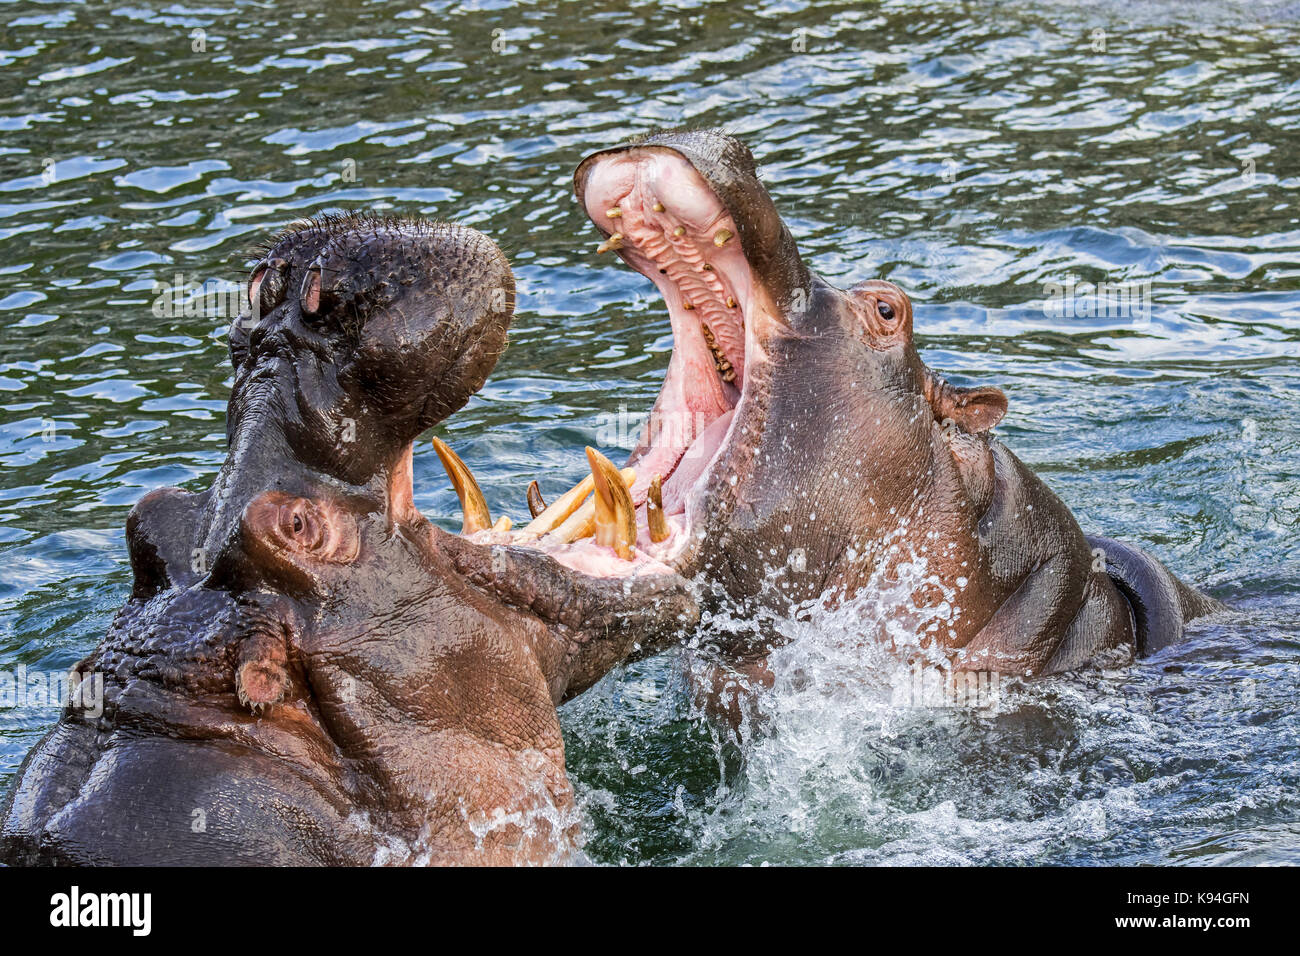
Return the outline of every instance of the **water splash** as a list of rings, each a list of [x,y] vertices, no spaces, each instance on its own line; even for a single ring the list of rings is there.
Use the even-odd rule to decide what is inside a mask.
[[[1295,747],[1300,721],[1291,692],[1300,664],[1300,632],[1269,627],[1256,610],[1193,628],[1186,644],[1133,664],[1123,655],[1106,656],[1078,674],[1029,681],[1002,679],[995,693],[969,706],[900,692],[915,671],[884,644],[863,635],[895,618],[896,602],[926,578],[921,561],[891,595],[877,593],[768,622],[783,639],[770,655],[771,685],[755,694],[756,716],[738,727],[721,726],[699,709],[698,686],[713,677],[711,661],[697,647],[607,681],[583,702],[581,716],[566,714],[571,766],[589,828],[602,832],[588,847],[593,858],[605,862],[925,864],[929,865],[1235,860],[1295,861],[1298,827],[1275,821],[1292,813],[1300,766]],[[928,662],[939,664],[924,642],[893,629],[890,635]],[[722,613],[709,620],[708,629],[754,626]],[[1269,655],[1249,644],[1262,627],[1274,642]],[[599,738],[572,731],[572,718],[601,728]],[[659,751],[678,742],[671,763]],[[615,753],[623,774],[603,761]],[[660,832],[645,840],[649,817]]]

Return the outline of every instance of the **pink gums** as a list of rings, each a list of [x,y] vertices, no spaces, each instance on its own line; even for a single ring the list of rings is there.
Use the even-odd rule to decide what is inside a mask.
[[[683,512],[688,494],[721,447],[743,387],[746,364],[745,314],[751,298],[751,274],[731,217],[707,183],[688,161],[667,149],[637,149],[597,162],[588,176],[584,198],[588,215],[606,232],[623,236],[617,252],[633,267],[656,283],[667,304],[674,338],[674,350],[662,390],[651,413],[644,451],[632,464],[638,472],[632,500],[643,504],[647,488],[656,473],[663,478],[665,514],[675,515]],[[707,325],[718,351],[734,372],[734,382],[725,381],[701,325]]]

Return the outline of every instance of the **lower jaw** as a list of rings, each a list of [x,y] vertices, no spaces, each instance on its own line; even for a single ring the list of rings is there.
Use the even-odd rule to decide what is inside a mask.
[[[608,521],[602,529],[597,511],[609,511],[611,501],[599,502],[590,477],[556,499],[528,524],[494,523],[466,467],[445,447],[439,452],[457,490],[467,519],[460,535],[483,548],[510,546],[541,553],[572,571],[593,577],[626,579],[644,575],[677,575],[694,567],[702,542],[704,518],[723,506],[727,488],[713,480],[735,438],[733,432],[751,383],[739,390],[719,380],[689,376],[691,372],[712,375],[715,369],[700,370],[698,360],[693,367],[671,365],[640,450],[621,471],[606,459],[602,467],[611,488],[619,477],[626,488],[635,536],[624,536],[625,549],[612,546]],[[657,502],[664,523],[656,530],[652,521],[653,483],[661,486]],[[588,448],[594,474],[599,454]],[[656,418],[666,421],[666,429],[656,428]],[[477,495],[477,504],[466,500]]]
[[[530,522],[516,526],[506,518],[493,521],[468,469],[445,445],[435,439],[435,444],[461,501],[466,520],[460,536],[479,547],[517,547],[544,554],[570,570],[593,577],[628,578],[644,575],[675,575],[691,563],[698,542],[694,530],[695,517],[707,513],[714,496],[707,491],[710,479],[725,453],[738,405],[713,419],[687,448],[655,442],[620,470],[593,449],[588,449],[593,475],[556,499]],[[625,548],[611,542],[612,531],[607,512],[613,503],[597,487],[596,471],[603,471],[611,487],[617,474],[627,490],[625,505],[630,503],[635,537],[624,535]],[[651,515],[656,496],[649,490],[652,477],[662,478],[658,502],[664,522],[657,527]]]

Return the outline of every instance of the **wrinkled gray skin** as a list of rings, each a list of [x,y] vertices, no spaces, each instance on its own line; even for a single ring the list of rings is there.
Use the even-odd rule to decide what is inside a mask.
[[[939,585],[922,587],[896,613],[900,620],[925,617],[917,611],[950,599],[960,612],[951,626],[933,635],[960,669],[1031,675],[1067,671],[1108,648],[1133,647],[1144,654],[1181,639],[1186,621],[1222,606],[1181,583],[1155,559],[1133,546],[1085,535],[1061,500],[989,432],[1007,410],[1006,398],[996,387],[955,388],[924,365],[912,340],[912,304],[897,286],[873,279],[842,291],[809,270],[762,184],[748,148],[720,131],[662,132],[588,157],[575,173],[575,191],[581,203],[595,165],[609,158],[665,150],[683,157],[697,170],[733,219],[759,295],[745,320],[750,339],[743,392],[725,443],[686,506],[692,544],[674,563],[680,572],[709,579],[733,606],[790,608],[803,602],[839,598],[896,581],[903,563],[920,556]],[[763,664],[771,634],[747,641],[720,636],[722,665],[713,689],[725,706],[733,674],[762,683],[771,679]],[[636,250],[623,246],[618,254],[635,265]],[[628,460],[633,467],[649,450],[643,445]],[[599,206],[619,204],[620,196],[601,197]]]
[[[453,226],[349,218],[301,225],[271,241],[253,272],[250,310],[231,327],[230,349],[235,375],[228,413],[229,455],[209,490],[193,494],[172,488],[150,492],[132,511],[126,527],[135,587],[100,646],[77,669],[105,674],[104,712],[98,719],[73,706],[25,761],[0,815],[0,861],[10,864],[237,864],[506,863],[564,860],[573,845],[575,822],[556,707],[634,651],[646,654],[696,618],[682,580],[667,576],[629,586],[576,574],[536,551],[481,547],[431,526],[411,503],[411,441],[462,405],[481,386],[503,348],[514,299],[513,277],[497,246],[473,230]]]

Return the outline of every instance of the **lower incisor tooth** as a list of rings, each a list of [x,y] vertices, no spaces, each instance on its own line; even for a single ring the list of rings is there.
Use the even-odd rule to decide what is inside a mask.
[[[649,486],[647,492],[647,523],[650,539],[656,543],[661,542],[669,537],[670,531],[663,511],[662,498],[662,477],[656,473]]]
[[[549,505],[523,529],[523,534],[530,537],[536,537],[553,531],[566,522],[581,506],[584,500],[591,494],[594,487],[594,479],[589,475]]]
[[[531,516],[535,519],[542,514],[546,509],[546,504],[544,499],[541,494],[538,482],[534,479],[529,485],[527,491],[527,501]]]
[[[568,543],[590,537],[596,532],[596,504],[593,496],[576,508],[546,536],[548,541]],[[625,485],[630,488],[635,479],[635,469],[623,468],[620,473]],[[594,479],[590,475],[574,489],[576,490],[586,485],[587,491],[582,497],[586,498],[594,486]],[[559,504],[559,500],[550,507],[554,508]]]

